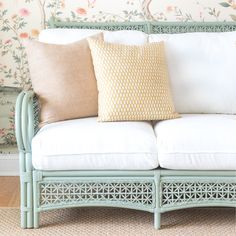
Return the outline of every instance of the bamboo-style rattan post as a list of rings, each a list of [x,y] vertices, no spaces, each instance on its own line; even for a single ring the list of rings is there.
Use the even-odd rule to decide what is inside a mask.
[[[30,112],[29,105],[32,101],[33,92],[22,92],[18,97],[16,103],[15,125],[16,127],[16,136],[18,145],[19,153],[20,180],[21,192],[21,228],[33,228],[33,195],[32,174],[32,170],[31,149],[32,129],[30,122],[33,123]]]
[[[39,228],[39,221],[40,213],[38,211],[38,203],[37,205],[38,200],[37,193],[40,191],[37,191],[37,176],[36,172],[33,172],[33,199],[34,199],[33,203],[33,207],[34,211],[33,212],[34,216],[33,214],[34,218],[34,228]]]
[[[160,172],[158,171],[156,171],[154,176],[155,180],[156,201],[154,213],[154,226],[156,229],[160,229],[161,227],[161,221],[160,204]]]
[[[31,157],[31,153],[26,153],[25,158],[26,156],[26,172],[28,180],[27,183],[27,228],[32,228],[33,226],[33,189],[32,172],[32,166]]]
[[[27,208],[26,199],[26,192],[27,194],[26,183],[24,181],[23,175],[24,165],[24,153],[20,152],[19,154],[20,168],[20,190],[21,206],[20,204],[21,210],[21,226],[22,228],[26,228],[27,226],[27,212],[25,210],[26,206]]]

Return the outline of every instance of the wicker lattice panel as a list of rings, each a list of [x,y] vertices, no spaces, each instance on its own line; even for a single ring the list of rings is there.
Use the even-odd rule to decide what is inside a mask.
[[[83,26],[72,25],[70,26],[61,26],[58,28],[68,28],[85,29],[92,29],[105,30],[110,31],[127,30],[135,30],[145,32],[146,28],[142,25],[125,26],[96,26],[97,25],[93,26],[85,26],[87,25]]]
[[[236,24],[232,22],[161,22],[155,21],[133,22],[109,22],[104,23],[88,22],[85,23],[72,21],[61,21],[60,19],[52,18],[49,20],[51,28],[62,28],[93,29],[97,29],[113,31],[118,30],[135,30],[142,31],[149,34],[175,33],[198,32],[221,32],[236,31]]]
[[[161,182],[161,207],[170,207],[182,205],[192,204],[211,203],[209,202],[235,203],[236,205],[236,182],[231,183],[215,182]]]
[[[175,25],[177,24],[161,25],[155,24],[151,25],[151,32],[154,34],[161,34],[165,33],[167,34],[178,33],[197,32],[224,32],[235,31],[236,29],[236,23],[235,25],[231,24],[217,25],[218,24],[213,25],[209,25],[206,23],[205,25],[201,24],[189,24]]]
[[[50,27],[53,28],[67,28],[86,29],[96,29],[112,31],[125,30],[136,30],[140,31],[147,32],[148,28],[147,22],[120,22],[100,23],[95,23],[89,22],[90,23],[70,21],[69,22],[63,21],[58,21],[55,19],[51,19],[50,22]]]
[[[66,205],[70,204],[74,205],[93,204],[110,204],[119,205],[117,204],[126,205],[133,205],[137,207],[152,208],[155,203],[155,196],[154,198],[155,190],[154,184],[152,181],[122,182],[104,182],[63,182],[41,183],[40,186],[40,203],[41,207],[45,207]]]
[[[39,101],[36,96],[34,96],[33,101],[34,118],[34,134],[36,134],[38,132],[39,128],[40,110],[40,106]]]

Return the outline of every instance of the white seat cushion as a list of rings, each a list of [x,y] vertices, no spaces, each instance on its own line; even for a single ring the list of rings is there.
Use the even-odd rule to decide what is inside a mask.
[[[167,59],[169,71],[169,75],[175,107],[177,112],[182,113],[196,113],[215,114],[219,113],[224,114],[236,114],[236,94],[235,90],[236,86],[236,31],[234,32],[212,33],[201,32],[203,33],[164,34],[154,34],[149,36],[149,41],[154,42],[165,41]]]
[[[161,167],[169,169],[204,170],[236,170],[236,115],[219,115],[189,114],[187,115],[182,115],[182,118],[158,122],[153,126],[157,137],[158,159]]]
[[[131,30],[111,31],[107,31],[88,29],[45,29],[40,32],[39,37],[39,41],[44,42],[42,43],[61,44],[65,44],[72,43],[102,32],[104,33],[104,40],[107,42],[115,43],[119,43],[129,45],[140,45],[144,44],[148,42],[148,35],[143,32],[139,31]]]
[[[158,166],[157,155],[157,150],[156,139],[152,125],[148,122],[106,122],[108,123],[97,122],[97,117],[88,118],[65,121],[50,124],[43,127],[32,140],[32,161],[35,169],[46,170],[144,170],[153,169]]]

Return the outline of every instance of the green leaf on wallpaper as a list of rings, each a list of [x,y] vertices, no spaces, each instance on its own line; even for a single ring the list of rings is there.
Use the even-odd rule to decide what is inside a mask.
[[[3,26],[1,29],[1,31],[6,32],[7,32],[11,29],[7,26]]]
[[[220,5],[224,7],[230,7],[230,4],[226,2],[221,2]]]
[[[20,22],[18,26],[19,29],[25,28],[23,27],[26,25],[28,24],[25,22]]]
[[[13,55],[13,58],[17,64],[18,63],[22,60],[21,59],[18,55]]]
[[[3,10],[2,12],[2,16],[6,15],[7,11],[8,10]]]
[[[3,56],[7,54],[7,51],[2,51],[1,55]]]
[[[236,21],[236,15],[231,15],[229,16],[233,19],[232,20]]]
[[[76,18],[76,14],[72,11],[71,10],[71,15],[73,19]]]

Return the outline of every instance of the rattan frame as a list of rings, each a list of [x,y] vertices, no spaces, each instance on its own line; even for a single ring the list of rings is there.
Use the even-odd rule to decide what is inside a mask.
[[[161,213],[173,210],[195,207],[215,206],[236,207],[236,171],[180,171],[159,169],[144,171],[45,171],[35,170],[32,166],[31,141],[38,130],[38,118],[39,108],[36,96],[32,91],[24,91],[19,94],[16,104],[16,114],[15,121],[17,142],[19,151],[20,167],[21,199],[21,228],[39,228],[39,212],[67,207],[104,206],[121,207],[141,210],[154,213],[154,224],[155,228],[159,229],[161,225]],[[192,23],[176,23],[142,22],[106,23],[94,23],[60,22],[53,19],[50,22],[50,27],[55,28],[88,28],[108,30],[140,30],[147,33],[162,33],[207,32],[223,32],[236,30],[236,24],[232,22]]]

